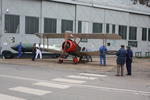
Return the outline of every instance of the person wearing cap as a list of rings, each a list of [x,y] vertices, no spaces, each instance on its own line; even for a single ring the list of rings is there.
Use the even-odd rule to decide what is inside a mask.
[[[127,46],[127,50],[125,51],[127,51],[126,58],[126,65],[127,71],[127,75],[131,75],[131,71],[132,63],[133,52],[129,46]]]
[[[125,75],[124,74],[124,65],[126,61],[126,51],[123,44],[122,46],[121,44],[121,48],[117,51],[116,55],[117,57],[117,62],[116,60],[117,64],[117,72],[116,76],[120,76],[120,70],[121,72],[121,76]]]
[[[103,46],[100,46],[99,51],[100,55],[99,53],[100,57],[100,65],[102,65],[106,66],[106,55],[107,49],[105,45],[101,45]]]

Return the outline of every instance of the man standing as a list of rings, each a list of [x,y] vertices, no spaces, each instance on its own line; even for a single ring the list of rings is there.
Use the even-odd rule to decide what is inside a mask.
[[[17,58],[20,58],[22,55],[22,49],[23,47],[21,41],[17,47],[18,53]]]
[[[132,61],[133,53],[130,47],[128,46],[127,45],[127,49],[126,62],[127,74],[127,75],[131,75],[131,67]]]
[[[121,48],[118,50],[116,56],[117,54],[117,75],[115,76],[120,76],[120,68],[121,70],[121,76],[123,76],[124,70],[124,66],[126,59],[126,51],[123,44],[122,46],[121,44]]]
[[[41,47],[41,44],[38,44],[37,48],[36,46],[36,54],[35,58],[37,59],[39,54],[40,58],[41,60],[42,58],[42,51],[40,50],[43,50],[39,47]]]
[[[36,51],[36,43],[34,43],[32,49],[32,61],[35,61]]]
[[[99,48],[100,58],[100,65],[102,65],[106,66],[106,53],[107,49],[104,45]]]

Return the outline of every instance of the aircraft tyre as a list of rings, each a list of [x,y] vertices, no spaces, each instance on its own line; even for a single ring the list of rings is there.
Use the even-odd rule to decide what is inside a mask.
[[[4,50],[2,53],[2,57],[6,58],[4,59],[9,59],[14,57],[14,56],[12,52],[8,50]]]
[[[58,63],[61,63],[59,64],[63,63],[63,60],[62,59],[59,59]]]
[[[78,63],[78,58],[76,57],[73,58],[73,63],[76,64]]]

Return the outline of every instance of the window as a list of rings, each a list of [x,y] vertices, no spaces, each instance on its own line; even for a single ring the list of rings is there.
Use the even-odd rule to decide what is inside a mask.
[[[137,27],[131,27],[133,26],[129,27],[129,40],[136,40],[137,38]]]
[[[82,38],[81,38],[80,42],[88,42],[88,39]]]
[[[66,31],[73,31],[73,21],[71,20],[62,20],[61,29],[62,33],[64,33]]]
[[[18,15],[10,15],[6,14],[5,17],[5,33],[19,33],[19,30],[20,18]]]
[[[142,28],[142,40],[145,41],[147,40],[147,28]]]
[[[56,19],[45,18],[44,21],[44,33],[56,33],[57,21]]]
[[[102,23],[93,23],[93,33],[102,33],[102,27],[103,27]]]
[[[148,41],[150,41],[150,29],[149,27],[148,37]]]
[[[40,32],[39,31],[39,18],[37,17],[25,17],[25,30],[26,34],[31,34]]]
[[[127,26],[121,25],[119,25],[119,34],[122,38],[123,39],[127,39]]]
[[[114,34],[116,30],[115,29],[116,27],[114,23],[112,26],[112,33]]]
[[[137,41],[128,41],[128,46],[135,47],[139,46],[138,45]]]
[[[82,33],[82,21],[78,21],[78,33]]]
[[[109,33],[109,24],[106,24],[106,33]]]

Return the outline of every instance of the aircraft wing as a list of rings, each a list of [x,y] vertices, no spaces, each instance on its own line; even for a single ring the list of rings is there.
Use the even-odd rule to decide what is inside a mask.
[[[73,34],[74,37],[76,37],[84,39],[109,39],[118,40],[122,39],[120,35],[116,34],[108,34],[94,33],[95,34],[87,33],[89,34],[85,33],[87,34],[79,33]],[[64,38],[64,35],[66,34],[56,33],[58,34],[54,33],[49,33],[51,34],[47,33],[36,33],[34,34],[40,38]]]
[[[55,53],[62,54],[62,51],[54,49],[47,48],[43,48],[43,50],[48,52]]]
[[[79,52],[78,55],[85,56],[99,56],[100,54],[100,52],[98,51],[86,51],[82,52]],[[113,50],[110,50],[105,53],[108,55],[116,55],[117,51]]]
[[[55,45],[48,45],[50,46],[44,45],[45,46],[41,45],[40,48],[43,48],[41,49],[48,52],[55,53],[62,54],[62,50],[61,47],[59,47]]]

